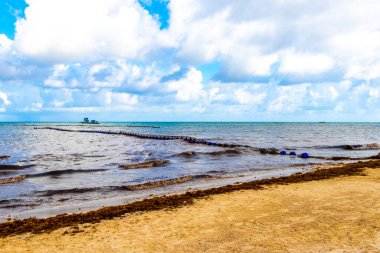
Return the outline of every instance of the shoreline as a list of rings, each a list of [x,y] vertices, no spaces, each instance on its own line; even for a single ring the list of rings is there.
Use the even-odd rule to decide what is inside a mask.
[[[0,223],[0,239],[12,235],[18,235],[28,233],[36,234],[54,231],[61,228],[81,225],[82,224],[94,224],[105,220],[109,220],[133,213],[148,211],[153,211],[171,209],[192,205],[196,200],[208,198],[211,196],[243,190],[262,190],[270,186],[291,184],[312,181],[331,179],[339,177],[363,175],[363,170],[367,168],[380,168],[380,160],[371,160],[369,161],[352,163],[346,164],[330,165],[326,168],[318,168],[310,172],[293,174],[289,176],[257,180],[238,184],[230,185],[203,190],[199,190],[178,194],[155,197],[138,201],[123,205],[106,207],[96,210],[83,213],[77,213],[65,215],[59,215],[47,218],[30,218],[2,223]]]

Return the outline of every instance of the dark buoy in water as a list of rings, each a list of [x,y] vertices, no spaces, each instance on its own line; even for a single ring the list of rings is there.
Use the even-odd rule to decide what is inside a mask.
[[[280,153],[280,155],[286,155],[287,154],[286,151],[282,150]]]
[[[309,157],[308,153],[302,153],[301,156],[301,158],[309,158]]]
[[[289,153],[289,155],[294,156],[296,156],[296,152],[293,151]]]

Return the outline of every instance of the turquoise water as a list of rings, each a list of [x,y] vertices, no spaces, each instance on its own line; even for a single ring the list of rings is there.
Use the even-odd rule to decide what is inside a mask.
[[[17,217],[38,216],[46,216],[59,213],[93,209],[105,205],[118,204],[152,195],[185,191],[190,188],[194,189],[210,187],[260,178],[284,175],[309,169],[320,164],[333,162],[330,158],[335,156],[351,158],[368,157],[379,153],[380,134],[380,124],[376,123],[186,123],[131,122],[127,123],[103,123],[99,125],[82,125],[75,123],[0,123],[0,156],[11,156],[6,159],[0,159],[0,165],[35,165],[27,168],[9,170],[5,169],[0,170],[0,178],[7,178],[25,174],[29,175],[23,182],[0,185],[0,218],[3,219],[9,215]],[[179,140],[140,139],[133,137],[118,135],[108,135],[93,133],[65,132],[34,128],[50,126],[76,130],[85,129],[121,131],[130,131],[139,133],[163,135],[183,135],[206,139],[213,142],[218,142],[245,145],[250,147],[225,148],[213,146],[192,144]],[[185,183],[146,190],[132,191],[123,191],[123,186],[177,178],[190,175],[197,176],[191,181]],[[141,169],[124,170],[118,165],[145,162],[153,160],[169,160],[165,166]],[[272,148],[300,153],[305,152],[316,158],[303,159],[298,157],[265,154],[259,153],[260,148]],[[193,152],[191,156],[180,155],[188,150]]]

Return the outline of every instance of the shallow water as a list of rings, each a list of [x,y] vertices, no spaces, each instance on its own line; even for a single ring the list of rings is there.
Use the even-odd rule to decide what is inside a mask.
[[[164,194],[184,191],[188,189],[204,188],[259,178],[290,174],[312,166],[316,163],[327,163],[334,162],[328,158],[336,156],[349,157],[366,157],[376,155],[380,151],[378,147],[380,124],[374,123],[187,123],[106,123],[98,125],[85,125],[65,123],[15,124],[0,124],[0,156],[11,156],[10,158],[0,159],[0,165],[35,165],[31,167],[0,170],[0,179],[29,174],[23,182],[0,185],[0,219],[4,220],[9,214],[13,217],[44,216],[61,213],[93,209],[104,205],[119,204],[155,194]],[[251,147],[227,148],[212,146],[192,144],[179,140],[167,140],[141,139],[129,136],[74,132],[66,132],[43,129],[34,129],[49,126],[75,130],[85,129],[123,131],[162,135],[183,135],[206,139],[213,142],[247,145]],[[156,188],[135,191],[125,190],[125,186],[140,184],[189,176],[199,176],[188,182]],[[298,153],[306,152],[319,158],[302,159],[298,157],[264,154],[259,153],[258,148],[275,148],[279,150],[294,151]],[[164,159],[170,163],[158,167],[133,169],[126,170],[118,166],[122,164],[131,164]],[[180,153],[192,151],[191,155]]]

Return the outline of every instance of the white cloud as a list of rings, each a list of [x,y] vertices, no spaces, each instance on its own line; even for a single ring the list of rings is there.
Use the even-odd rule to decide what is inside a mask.
[[[254,1],[240,0],[235,1],[217,0],[212,1],[192,0],[172,0],[169,5],[171,9],[170,31],[172,35],[178,42],[178,56],[192,63],[206,63],[214,61],[220,61],[223,67],[224,74],[233,78],[252,76],[270,76],[277,73],[274,67],[278,63],[280,74],[303,76],[300,82],[311,80],[313,75],[325,74],[325,79],[339,75],[343,79],[349,78],[370,79],[379,77],[380,24],[377,20],[380,13],[380,2],[372,0],[359,1],[355,0],[334,2],[327,0],[316,1],[306,0],[301,1],[283,0]]]
[[[10,50],[11,50],[11,49],[13,42],[13,41],[8,38],[5,34],[0,34],[0,53],[6,52]]]
[[[242,88],[243,89],[236,89],[234,92],[234,94],[237,100],[240,104],[246,104],[257,105],[262,103],[266,97],[267,96],[266,92],[256,93],[254,93]]]
[[[124,105],[128,105],[130,106],[137,105],[139,101],[137,95],[133,95],[126,93],[125,93],[105,92],[104,97],[104,102],[106,106],[117,105],[115,106]]]
[[[278,87],[276,91],[276,95],[274,99],[268,104],[268,111],[272,113],[283,113],[294,112],[303,108],[301,108],[305,103],[305,97],[307,93],[307,89],[311,84],[301,84],[298,85]]]
[[[102,62],[90,66],[87,72],[87,80],[84,80],[88,85],[100,88],[105,87],[122,87],[129,91],[140,91],[145,90],[149,88],[153,85],[159,82],[159,80],[163,74],[154,64],[147,65],[143,66],[139,66],[135,64],[128,63],[124,60],[114,60],[116,61]]]
[[[61,64],[57,64],[53,66],[53,71],[51,75],[44,81],[45,86],[52,87],[57,87],[55,88],[63,87],[67,86],[67,85],[63,79],[64,78],[66,77],[69,66],[67,65]]]
[[[73,93],[74,95],[75,90],[71,89],[64,88],[60,89],[45,89],[42,95],[43,95],[43,100],[45,103],[47,107],[62,107],[71,103],[74,102]]]
[[[36,102],[38,103],[32,103],[21,109],[21,111],[26,112],[38,112],[42,110],[43,106],[44,105],[40,102]]]
[[[300,53],[286,52],[282,57],[281,64],[279,70],[280,73],[287,74],[301,75],[316,74],[321,74],[329,70],[333,67],[334,63],[332,59],[326,55],[322,54],[304,54]]]
[[[11,103],[9,99],[8,98],[7,94],[3,92],[0,91],[0,100],[2,101],[1,105],[4,106],[10,105]]]
[[[8,97],[6,93],[0,91],[0,112],[5,112],[6,110],[6,106],[10,105],[11,103],[8,99]]]
[[[19,19],[16,24],[15,47],[23,54],[38,60],[53,61],[75,61],[80,60],[85,61],[102,57],[122,57],[132,59],[142,58],[147,53],[163,43],[164,37],[159,32],[159,27],[156,20],[134,0],[27,0],[28,6],[25,11],[25,19]]]
[[[189,69],[189,70],[183,78],[176,80],[170,81],[166,83],[168,93],[169,92],[175,92],[175,98],[179,101],[185,102],[188,101],[194,101],[200,99],[206,95],[203,89],[202,80],[202,72],[193,67]]]
[[[56,64],[51,68],[51,72],[48,77],[44,80],[44,84],[46,87],[80,89],[86,89],[94,92],[106,88],[121,88],[129,92],[139,92],[147,90],[160,84],[160,78],[166,74],[165,70],[161,70],[153,64],[140,66],[130,63],[125,60],[119,59],[114,59],[114,60],[95,62],[84,64],[77,63],[73,64]],[[159,87],[154,88],[159,89]]]

